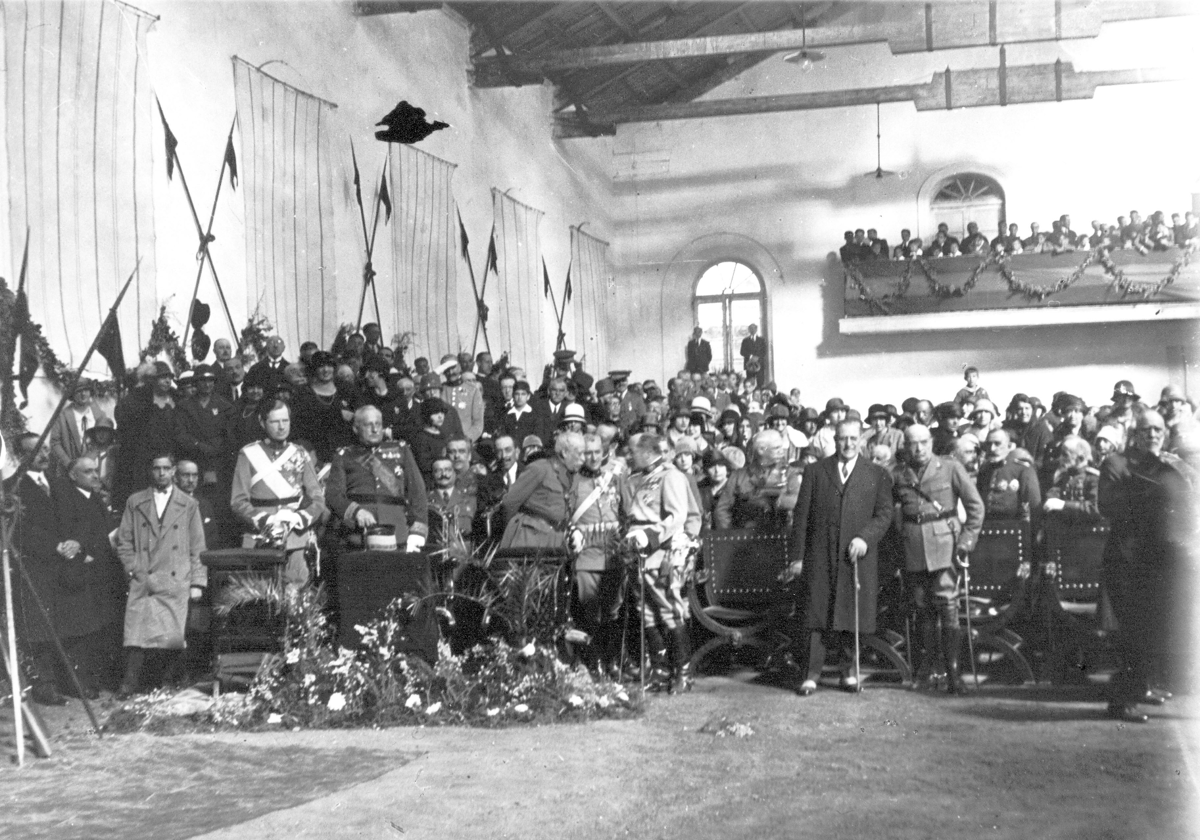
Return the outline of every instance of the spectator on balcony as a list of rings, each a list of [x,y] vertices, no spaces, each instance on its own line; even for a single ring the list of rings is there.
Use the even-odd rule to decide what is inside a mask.
[[[868,246],[873,254],[879,254],[878,259],[888,259],[890,254],[890,250],[888,242],[885,238],[880,238],[876,229],[872,228],[867,230],[866,234]]]
[[[911,239],[911,230],[906,228],[901,230],[901,240],[899,244],[892,249],[891,258],[894,260],[902,260],[911,258],[909,251],[909,247]]]
[[[962,241],[960,245],[960,251],[966,255],[983,255],[987,253],[989,243],[986,236],[979,231],[978,224],[974,222],[969,222],[967,226],[967,235]]]
[[[1044,242],[1044,236],[1040,230],[1040,224],[1033,221],[1030,225],[1031,235],[1022,241],[1022,245],[1025,252],[1040,253]]]

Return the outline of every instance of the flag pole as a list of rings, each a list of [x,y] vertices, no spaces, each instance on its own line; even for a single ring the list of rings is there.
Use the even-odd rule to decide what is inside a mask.
[[[17,561],[17,568],[45,622],[52,642],[95,730],[98,738],[102,737],[100,723],[79,682],[78,676],[71,666],[60,639],[51,622],[48,611],[38,595],[20,554],[13,554]],[[140,257],[133,270],[125,282],[92,343],[80,364],[73,385],[82,379],[87,364],[108,330],[110,322],[116,324],[116,314],[120,304],[140,269]],[[26,470],[35,455],[41,450],[50,431],[61,414],[72,394],[73,387],[64,390],[56,408],[45,426],[34,447],[20,459],[16,472],[20,474]]]
[[[211,256],[208,250],[208,244],[215,238],[211,236],[218,200],[223,186],[225,173],[228,165],[228,157],[223,155],[222,163],[214,196],[207,226],[203,239],[204,245],[192,296],[187,309],[187,320],[181,346],[186,349],[191,326],[191,317],[192,309],[198,296],[199,288],[206,260],[211,265]],[[215,283],[227,316],[229,310],[219,283]],[[181,180],[185,180],[183,174],[183,168],[176,151],[173,155],[181,176]],[[236,114],[228,135],[226,149],[231,142],[236,121]],[[237,340],[237,333],[230,316],[230,325],[233,330],[232,339]],[[216,277],[214,273],[214,282]]]
[[[40,450],[56,421],[64,409],[71,396],[73,387],[84,375],[87,364],[107,331],[110,321],[115,323],[116,313],[121,302],[137,274],[140,266],[140,256],[135,267],[125,282],[92,343],[79,365],[75,380],[69,388],[65,388],[57,406],[45,426],[35,446],[28,455],[21,458],[16,472],[22,472],[27,468],[35,453]]]
[[[468,268],[475,300],[477,317],[472,347],[472,357],[476,352],[481,321],[480,314],[482,302],[482,297],[479,290],[468,248],[469,241],[466,236],[465,227],[462,220],[460,211],[456,202],[456,211],[460,232],[460,250]],[[485,328],[484,333],[485,346],[490,355],[490,347]]]
[[[237,330],[227,303],[215,266],[212,262],[208,249],[209,235],[202,228],[199,216],[187,182],[183,167],[176,150],[173,145],[170,149],[170,160],[178,168],[183,188],[193,219],[197,234],[200,239],[200,252],[203,260],[207,258],[210,270],[231,329],[232,337],[236,338]],[[156,101],[164,129],[170,132],[160,102]],[[190,310],[188,316],[190,325]]]

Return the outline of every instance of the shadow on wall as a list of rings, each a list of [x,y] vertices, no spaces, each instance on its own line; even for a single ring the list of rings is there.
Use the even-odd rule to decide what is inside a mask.
[[[863,335],[841,335],[838,327],[844,308],[844,269],[836,254],[830,252],[823,267],[821,288],[823,317],[822,340],[817,348],[818,357],[832,359],[864,355],[915,352],[945,352],[978,359],[994,354],[1002,356],[1020,352],[1022,366],[1033,368],[1061,368],[1079,366],[1139,364],[1166,365],[1166,348],[1170,345],[1194,345],[1197,340],[1196,323],[1189,321],[1083,324],[982,329],[968,329],[900,334]]]
[[[797,201],[818,202],[835,211],[862,211],[863,222],[851,227],[872,227],[870,208],[882,206],[899,208],[915,206],[922,178],[890,176],[880,179],[854,173],[841,184],[810,184],[804,182],[800,165],[768,167],[731,168],[708,173],[638,177],[617,182],[613,188],[616,195],[622,197],[637,196],[641,199],[669,201],[674,194],[695,191],[705,207],[725,218],[770,214]],[[638,220],[637,225],[642,233],[683,223],[695,224],[697,215],[696,200],[677,200]],[[898,226],[896,231],[884,231],[887,238],[895,239],[900,231]],[[912,228],[917,222],[915,216],[903,225]]]

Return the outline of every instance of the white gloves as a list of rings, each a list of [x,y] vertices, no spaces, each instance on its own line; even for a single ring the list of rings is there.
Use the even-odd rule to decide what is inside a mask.
[[[630,545],[638,550],[647,548],[649,544],[649,537],[644,529],[635,529],[630,532],[627,538]]]
[[[567,541],[568,549],[571,554],[578,555],[582,550],[585,543],[584,534],[578,528],[573,528],[569,531]]]
[[[1046,512],[1054,512],[1063,510],[1065,506],[1065,500],[1058,498],[1049,498],[1044,503],[1043,507]]]
[[[359,528],[364,529],[371,527],[377,524],[377,519],[371,511],[364,508],[359,508],[354,515],[355,522]]]
[[[303,520],[297,512],[286,509],[277,512],[268,517],[266,524],[272,532],[282,535],[287,533],[292,530],[302,530],[304,526]]]
[[[411,534],[407,537],[406,546],[406,551],[411,553],[420,551],[424,546],[426,542],[426,538],[424,536],[417,534]]]

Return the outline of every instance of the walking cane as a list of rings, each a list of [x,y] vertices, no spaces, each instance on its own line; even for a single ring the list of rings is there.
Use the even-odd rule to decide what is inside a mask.
[[[639,675],[641,695],[644,701],[645,695],[646,656],[645,611],[645,557],[638,551],[637,557],[640,585],[640,595],[638,611],[638,617],[640,638],[639,657]]]
[[[971,612],[969,562],[969,556],[964,554],[959,561],[963,571],[966,625],[969,655],[974,684],[976,690],[979,684],[976,661],[974,651],[971,618]]]
[[[862,684],[860,670],[860,638],[859,615],[859,599],[860,585],[858,565],[857,560],[852,560],[854,587],[854,659],[855,693],[862,693]]]

